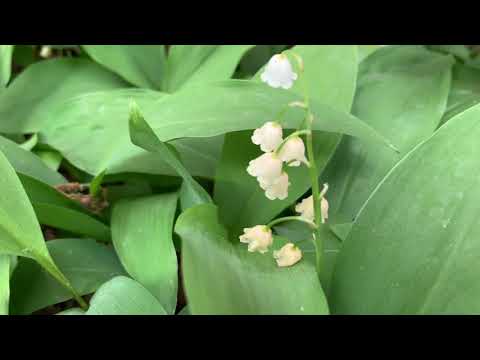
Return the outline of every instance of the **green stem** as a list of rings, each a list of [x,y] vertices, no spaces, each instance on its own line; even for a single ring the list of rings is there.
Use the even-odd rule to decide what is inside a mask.
[[[289,221],[297,221],[305,223],[315,228],[317,227],[316,223],[313,222],[307,219],[300,216],[287,216],[289,217],[284,217],[273,220],[273,221],[266,225],[269,228],[271,228],[277,224]]]
[[[320,224],[322,216],[321,212],[320,199],[320,192],[318,180],[318,172],[317,167],[314,156],[313,138],[312,131],[307,136],[307,145],[306,143],[307,150],[307,154],[310,165],[309,170],[312,186],[312,193],[314,209],[314,218],[316,224]],[[318,271],[320,271],[320,267],[322,263],[323,248],[323,244],[322,239],[318,231],[315,231],[314,236],[318,239],[314,239],[315,249],[316,247],[317,267]],[[311,126],[313,117],[310,112],[307,121],[307,125],[309,128],[311,130]]]
[[[316,163],[313,142],[312,124],[314,117],[310,108],[310,101],[307,82],[304,76],[304,69],[300,68],[300,76],[302,80],[305,103],[307,110],[307,115],[302,125],[302,129],[306,128],[307,132],[306,139],[307,155],[310,166],[308,167],[312,188],[312,193],[314,209],[314,215],[315,223],[320,225],[322,216],[321,212],[320,193],[318,178],[318,171]],[[317,271],[320,272],[322,263],[324,245],[322,239],[318,226],[313,233],[313,238],[316,252],[317,264]]]

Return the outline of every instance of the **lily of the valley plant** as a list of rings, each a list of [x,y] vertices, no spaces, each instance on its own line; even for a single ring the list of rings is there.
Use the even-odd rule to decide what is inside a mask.
[[[305,109],[305,119],[300,127],[287,137],[283,138],[283,132],[281,114],[278,118],[267,122],[261,127],[255,130],[251,139],[254,144],[259,146],[264,153],[256,159],[250,161],[246,171],[257,179],[259,186],[265,191],[265,195],[270,201],[285,200],[288,196],[288,190],[290,183],[287,168],[303,166],[309,169],[312,191],[312,195],[300,202],[295,208],[299,216],[291,216],[276,219],[266,225],[260,225],[244,229],[244,234],[240,236],[240,242],[248,244],[248,251],[252,252],[267,253],[273,242],[272,226],[287,221],[299,221],[303,222],[312,229],[312,239],[315,245],[316,234],[319,225],[328,219],[328,202],[325,196],[329,186],[325,184],[322,191],[319,190],[318,173],[315,164],[313,148],[312,123],[316,119],[310,109],[308,94],[305,90],[303,102],[295,102],[285,105]],[[287,55],[283,53],[272,56],[261,75],[261,80],[274,88],[290,89],[293,85],[304,73],[304,64],[300,55],[294,54],[300,76],[295,72]],[[273,257],[279,267],[286,267],[294,265],[302,259],[302,252],[294,243],[287,243],[278,251],[273,251]],[[321,259],[321,255],[323,248],[316,249],[318,263]]]

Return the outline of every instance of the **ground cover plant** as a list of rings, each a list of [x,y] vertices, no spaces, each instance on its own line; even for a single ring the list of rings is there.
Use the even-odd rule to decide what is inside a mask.
[[[480,59],[477,46],[445,45],[0,45],[0,314],[116,315],[417,314],[480,314],[480,226],[476,220],[480,195],[480,145]]]

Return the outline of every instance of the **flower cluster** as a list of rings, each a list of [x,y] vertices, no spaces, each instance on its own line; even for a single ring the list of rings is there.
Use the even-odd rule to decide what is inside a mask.
[[[259,145],[261,150],[266,153],[248,163],[247,172],[252,176],[256,177],[260,186],[265,192],[266,197],[271,200],[279,199],[284,201],[288,196],[288,188],[290,184],[288,175],[283,169],[283,162],[290,166],[299,166],[303,163],[309,165],[305,155],[305,146],[303,140],[298,136],[293,136],[283,139],[283,130],[280,124],[271,121],[266,123],[260,128],[255,130],[251,139],[254,144]]]
[[[263,225],[258,225],[251,228],[245,228],[244,233],[240,238],[240,242],[248,244],[248,252],[258,252],[262,254],[268,252],[268,248],[273,244],[273,238],[271,229],[267,226]],[[301,250],[295,245],[291,243],[286,243],[279,251],[274,251],[273,256],[279,267],[286,267],[291,266],[301,260],[302,256]]]
[[[252,228],[244,228],[244,234],[240,236],[240,242],[248,244],[248,252],[258,252],[262,254],[267,253],[269,248],[273,243],[273,237],[271,228],[266,225],[258,225]],[[279,267],[291,266],[300,261],[302,257],[302,253],[300,249],[292,243],[288,243],[278,251],[274,251],[273,256]],[[313,197],[311,195],[296,205],[295,209],[300,215],[300,217],[313,223],[314,221],[314,208]],[[328,209],[329,205],[325,195],[328,190],[328,184],[324,184],[323,189],[320,195],[321,203],[322,224],[328,219]]]
[[[289,167],[297,167],[303,164],[310,168],[310,164],[305,155],[305,145],[300,135],[304,134],[311,135],[310,129],[296,131],[284,139],[282,126],[278,122],[270,121],[255,130],[251,138],[252,142],[259,147],[264,154],[249,162],[247,172],[252,176],[256,177],[260,187],[265,191],[265,196],[271,200],[279,199],[284,201],[288,196],[289,178],[287,173],[284,169],[284,164]],[[248,244],[248,252],[267,253],[273,242],[272,226],[280,222],[290,220],[296,220],[304,222],[316,229],[314,196],[310,196],[296,205],[295,210],[301,215],[294,217],[279,218],[267,225],[257,225],[253,227],[244,229],[244,233],[239,238],[241,243]],[[271,58],[261,76],[261,80],[270,86],[276,88],[290,89],[298,77],[285,54],[278,54]],[[288,243],[280,249],[273,252],[273,257],[279,267],[286,267],[294,265],[302,259],[302,252],[294,243]],[[328,202],[324,196],[329,189],[326,183],[319,197],[322,224],[328,219]],[[302,107],[308,110],[308,105],[302,102],[296,102],[288,105]],[[300,71],[303,72],[303,60],[294,54],[299,64]],[[314,173],[315,168],[311,166],[310,171]]]

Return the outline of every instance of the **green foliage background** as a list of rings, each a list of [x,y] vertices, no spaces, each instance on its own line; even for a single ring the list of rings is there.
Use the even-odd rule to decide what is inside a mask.
[[[38,45],[0,45],[0,314],[124,315],[131,314],[475,314],[480,312],[478,217],[479,186],[480,78],[479,57],[468,47],[460,45],[296,45],[82,45],[52,46],[49,56],[43,59]],[[287,103],[303,99],[300,83],[289,90],[272,89],[258,79],[260,72],[272,55],[285,50],[302,56],[305,66],[305,79],[316,118],[313,128],[319,181],[329,183],[330,219],[321,234],[325,249],[324,263],[318,268],[309,232],[295,223],[276,226],[274,249],[290,241],[298,243],[305,255],[301,262],[290,268],[278,268],[271,256],[248,253],[237,239],[244,227],[267,223],[278,216],[293,214],[294,205],[311,191],[306,169],[289,169],[292,184],[287,200],[269,202],[245,169],[249,161],[261,153],[250,141],[252,130],[273,119]],[[283,125],[287,132],[297,127],[303,116],[301,109],[288,109]],[[82,309],[74,300],[81,296],[89,304]]]

